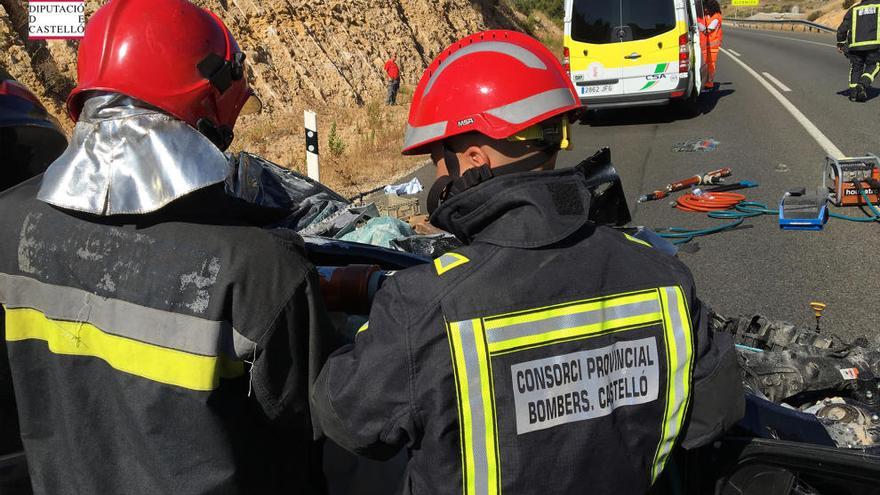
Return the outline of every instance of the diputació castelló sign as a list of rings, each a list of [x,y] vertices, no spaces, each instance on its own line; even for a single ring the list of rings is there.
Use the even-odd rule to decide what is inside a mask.
[[[85,26],[85,2],[81,0],[29,0],[28,6],[29,21],[28,26],[28,37],[31,40],[74,39],[83,38]]]

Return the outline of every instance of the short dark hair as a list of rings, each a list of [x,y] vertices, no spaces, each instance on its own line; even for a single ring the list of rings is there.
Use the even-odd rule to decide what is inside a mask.
[[[717,13],[721,13],[721,8],[718,0],[706,0],[704,6],[705,4],[705,10],[707,14],[712,15]]]

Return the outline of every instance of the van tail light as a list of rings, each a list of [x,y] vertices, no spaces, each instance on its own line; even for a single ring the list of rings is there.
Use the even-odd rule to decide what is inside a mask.
[[[679,73],[687,73],[689,69],[689,61],[690,55],[688,34],[684,34],[679,37]]]
[[[562,64],[565,71],[567,75],[571,76],[570,63],[570,52],[568,47],[563,47],[563,57]]]

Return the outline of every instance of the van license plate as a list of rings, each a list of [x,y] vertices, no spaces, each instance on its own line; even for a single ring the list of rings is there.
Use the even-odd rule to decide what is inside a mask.
[[[615,85],[607,84],[606,85],[584,86],[580,87],[581,91],[581,95],[593,95],[609,93],[613,92],[614,86]]]

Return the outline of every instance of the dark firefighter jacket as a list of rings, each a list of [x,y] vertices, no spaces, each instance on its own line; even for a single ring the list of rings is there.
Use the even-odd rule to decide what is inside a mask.
[[[332,354],[313,389],[313,409],[326,435],[355,453],[384,458],[405,447],[410,455],[405,494],[570,494],[643,493],[660,473],[673,447],[682,443],[689,448],[704,444],[741,417],[744,405],[740,376],[730,336],[708,334],[706,312],[696,296],[692,276],[681,262],[613,229],[594,226],[586,220],[588,195],[583,174],[570,170],[509,175],[493,179],[445,201],[431,219],[469,244],[426,265],[408,269],[391,278],[377,295],[368,323],[358,333],[354,344]]]
[[[880,33],[878,29],[880,17],[880,2],[867,0],[850,8],[847,12],[837,31],[837,43],[844,44],[850,51],[866,51],[880,49]]]
[[[320,478],[311,477],[309,471],[317,468],[307,395],[325,355],[323,312],[316,280],[304,257],[301,239],[287,230],[269,231],[253,226],[255,210],[222,194],[222,185],[202,189],[147,215],[102,217],[67,212],[36,200],[39,177],[0,194],[0,300],[5,310],[5,337],[20,415],[21,433],[36,494],[119,494],[320,493]]]

